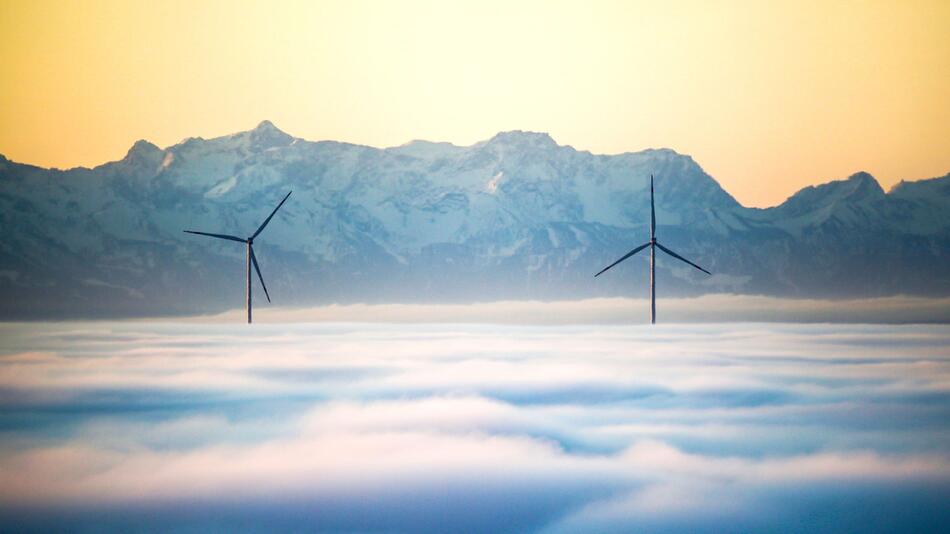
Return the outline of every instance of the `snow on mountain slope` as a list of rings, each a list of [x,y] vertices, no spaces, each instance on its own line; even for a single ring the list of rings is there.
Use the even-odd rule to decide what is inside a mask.
[[[656,176],[658,233],[667,245],[710,269],[716,276],[706,277],[661,258],[660,293],[673,295],[724,291],[806,296],[867,296],[899,293],[949,294],[950,286],[945,266],[950,245],[950,177],[902,184],[886,195],[867,173],[801,191],[780,206],[764,210],[743,208],[690,158],[665,148],[607,157],[558,145],[548,134],[510,131],[467,147],[418,140],[387,150],[330,141],[312,142],[290,136],[265,120],[255,129],[213,139],[190,138],[164,149],[138,140],[123,159],[91,169],[51,170],[0,160],[0,218],[5,230],[0,257],[0,288],[11,297],[0,308],[4,317],[88,316],[193,313],[241,306],[244,249],[236,244],[181,233],[184,228],[248,236],[289,189],[295,193],[257,242],[258,255],[272,295],[282,305],[339,301],[465,301],[504,298],[564,298],[645,293],[646,261],[638,257],[594,282],[591,274],[648,238],[650,173]]]

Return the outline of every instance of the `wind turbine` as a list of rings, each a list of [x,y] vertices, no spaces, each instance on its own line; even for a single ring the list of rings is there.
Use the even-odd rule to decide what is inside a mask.
[[[253,241],[263,230],[293,191],[290,191],[283,199],[253,234],[245,239],[230,235],[210,233],[188,230],[184,230],[185,233],[201,235],[222,239],[244,243],[246,244],[246,299],[247,321],[249,325],[252,321],[252,287],[251,268],[252,262],[263,288],[268,301],[270,300],[257,260],[252,247]]]
[[[651,211],[650,240],[646,243],[632,250],[622,257],[593,276],[596,277],[618,264],[649,246],[650,248],[650,285],[651,307],[651,324],[655,324],[656,320],[656,294],[655,290],[656,280],[656,274],[655,269],[656,265],[655,254],[656,247],[675,258],[684,262],[707,274],[712,274],[701,267],[691,262],[658,242],[656,238],[656,223],[654,201],[654,191],[653,176],[651,173],[650,191],[651,199]]]

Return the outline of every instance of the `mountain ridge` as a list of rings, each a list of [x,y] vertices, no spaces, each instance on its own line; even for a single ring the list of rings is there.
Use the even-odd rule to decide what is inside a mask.
[[[218,136],[207,139],[200,137],[187,137],[176,143],[162,148],[146,139],[140,139],[134,142],[123,158],[102,163],[93,167],[79,166],[62,169],[12,161],[0,152],[0,160],[12,163],[48,170],[72,171],[77,170],[94,170],[109,164],[121,162],[127,159],[143,145],[151,152],[153,148],[163,153],[191,142],[200,141],[208,142],[235,138],[236,136],[269,133],[275,134],[286,138],[289,144],[296,142],[311,144],[335,144],[384,151],[397,151],[417,145],[444,147],[455,149],[464,149],[489,144],[494,141],[522,137],[530,138],[542,138],[553,147],[569,149],[594,156],[613,157],[642,154],[655,152],[668,153],[694,161],[691,155],[681,153],[669,147],[647,148],[637,151],[627,151],[614,154],[596,154],[587,150],[578,150],[570,145],[559,145],[548,133],[528,130],[514,130],[500,131],[490,138],[467,145],[459,145],[446,141],[433,141],[421,139],[413,139],[401,145],[383,147],[333,140],[312,141],[286,133],[269,120],[265,119],[252,129]],[[845,178],[806,186],[793,193],[780,204],[760,208],[744,206],[736,200],[739,205],[752,209],[770,209],[779,207],[804,191],[840,182],[845,182],[857,177],[868,178],[885,194],[889,194],[896,188],[902,185],[937,180],[950,176],[950,172],[943,176],[931,177],[909,180],[902,179],[891,187],[890,191],[884,191],[877,179],[867,171],[860,170]]]
[[[265,120],[252,130],[206,139],[191,137],[163,149],[145,140],[136,141],[121,160],[63,171],[0,160],[0,221],[8,230],[0,248],[0,290],[14,298],[0,305],[0,318],[71,317],[206,313],[241,305],[243,249],[181,234],[187,228],[243,235],[260,223],[273,202],[292,188],[295,194],[260,239],[257,254],[275,302],[292,305],[344,302],[467,301],[516,298],[548,299],[640,294],[646,262],[634,260],[611,276],[592,282],[592,274],[647,238],[649,174],[656,175],[658,233],[664,243],[715,273],[703,278],[661,258],[661,296],[729,292],[799,297],[842,297],[950,293],[945,265],[950,248],[950,175],[917,182],[902,182],[886,193],[868,172],[803,189],[772,208],[744,208],[689,156],[667,148],[600,156],[557,144],[548,134],[515,130],[466,146],[416,140],[396,147],[381,148],[331,141],[308,141],[292,136]]]

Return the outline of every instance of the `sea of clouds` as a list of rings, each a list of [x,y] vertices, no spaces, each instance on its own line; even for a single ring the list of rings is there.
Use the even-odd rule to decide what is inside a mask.
[[[596,324],[640,324],[649,319],[649,300],[612,297],[562,301],[508,301],[461,304],[340,304],[303,308],[268,307],[254,320],[274,323],[303,322],[463,323],[545,325]],[[661,299],[658,304],[660,322],[684,323],[765,322],[823,323],[923,324],[950,324],[950,298],[899,296],[859,299],[786,299],[762,296],[723,294],[710,294],[697,297]],[[242,308],[215,315],[190,318],[191,321],[232,323],[245,321],[246,311]]]
[[[950,529],[950,331],[947,325],[854,325],[755,323],[644,326],[363,323],[230,324],[137,322],[0,324],[0,531],[146,531],[511,532],[936,532]]]

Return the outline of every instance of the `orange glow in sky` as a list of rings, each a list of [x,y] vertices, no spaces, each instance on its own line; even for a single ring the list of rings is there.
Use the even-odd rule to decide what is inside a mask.
[[[139,137],[165,147],[189,136],[213,137],[251,128],[265,118],[294,136],[391,147],[418,138],[467,145],[508,129],[546,131],[559,143],[598,153],[615,153],[664,146],[690,155],[746,206],[776,205],[799,188],[867,169],[887,188],[899,180],[932,177],[950,172],[950,1],[929,2],[451,2],[236,2],[30,1],[0,0],[0,153],[16,161],[54,167],[91,166],[120,158]]]

